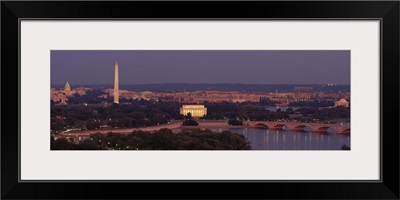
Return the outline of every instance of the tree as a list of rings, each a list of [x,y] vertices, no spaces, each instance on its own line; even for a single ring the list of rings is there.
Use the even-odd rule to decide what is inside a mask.
[[[199,124],[197,121],[190,119],[183,121],[183,126],[198,126]]]
[[[166,119],[165,121],[164,115],[160,114],[161,113],[157,113],[155,114],[154,114],[152,118],[152,122],[155,124],[165,123]]]
[[[51,136],[51,150],[105,150],[109,149],[120,150],[182,150],[246,150],[251,149],[250,143],[248,141],[245,136],[227,131],[221,133],[213,132],[210,130],[203,130],[197,129],[189,131],[185,130],[178,133],[174,133],[169,129],[160,129],[159,131],[151,132],[139,131],[135,131],[129,134],[122,134],[110,132],[106,134],[102,134],[98,133],[91,136],[91,138],[81,141],[77,144],[62,138],[56,140]]]
[[[81,122],[83,121],[75,121],[72,126],[75,128],[77,128],[81,129],[85,128],[85,125]]]
[[[288,107],[285,112],[289,114],[293,114],[294,112],[293,108],[289,107]]]
[[[68,141],[68,140],[64,138],[60,138],[56,140],[51,140],[52,144],[51,142],[51,150],[74,150],[74,144]]]
[[[106,149],[101,147],[103,146],[96,144],[96,142],[95,141],[87,139],[88,140],[83,140],[83,141],[76,145],[75,144],[75,149],[78,150],[102,150]]]
[[[100,122],[98,122],[98,120],[92,118],[87,120],[86,121],[86,125],[87,129],[96,129],[100,128]]]
[[[240,120],[232,119],[228,121],[228,124],[234,126],[242,126],[243,124],[244,123]]]
[[[192,115],[189,111],[187,114],[187,119],[192,119]]]

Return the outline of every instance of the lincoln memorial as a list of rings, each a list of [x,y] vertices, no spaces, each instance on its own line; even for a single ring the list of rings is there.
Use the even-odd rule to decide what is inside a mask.
[[[202,116],[207,115],[207,108],[204,107],[204,105],[182,105],[182,108],[180,108],[180,114],[185,115],[185,116],[189,113],[191,113],[192,117],[204,117]]]

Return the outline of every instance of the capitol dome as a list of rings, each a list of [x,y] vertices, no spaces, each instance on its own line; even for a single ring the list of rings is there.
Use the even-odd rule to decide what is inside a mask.
[[[346,99],[343,98],[338,101],[341,103],[348,103]]]
[[[66,91],[70,91],[71,89],[69,82],[67,80],[67,82],[64,87],[65,92]]]

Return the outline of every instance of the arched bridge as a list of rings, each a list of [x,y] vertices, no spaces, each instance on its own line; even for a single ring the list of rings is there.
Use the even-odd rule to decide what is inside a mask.
[[[333,129],[337,132],[335,133],[344,134],[350,134],[350,125],[330,124],[313,123],[291,122],[278,122],[258,121],[244,121],[244,124],[248,124],[248,126],[255,128],[273,129],[280,130],[304,131],[311,130],[312,132],[316,132],[325,133],[327,132],[329,128]]]

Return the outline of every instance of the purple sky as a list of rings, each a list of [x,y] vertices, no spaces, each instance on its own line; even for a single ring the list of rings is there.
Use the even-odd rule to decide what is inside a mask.
[[[232,83],[255,84],[345,84],[350,84],[350,51],[297,51],[251,50],[169,50],[161,51],[157,50],[99,51],[52,50],[51,55],[51,84],[64,84],[67,80],[72,85],[105,84],[113,84],[114,72],[114,64],[117,59],[119,63],[120,84],[176,83]]]

